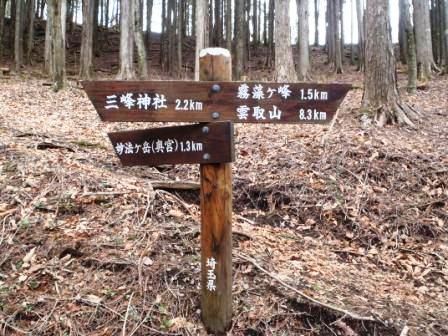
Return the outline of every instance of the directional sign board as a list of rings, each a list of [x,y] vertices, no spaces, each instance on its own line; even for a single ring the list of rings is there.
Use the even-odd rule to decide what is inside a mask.
[[[332,120],[340,104],[352,86],[344,84],[275,83],[256,82],[252,83],[234,82],[193,82],[171,81],[85,81],[83,86],[103,121],[124,121],[129,122],[138,121],[161,122],[197,122],[230,121],[240,123],[285,123],[326,124]]]
[[[134,166],[136,165],[155,166],[166,164],[199,163],[224,163],[234,161],[234,155],[233,128],[231,122],[218,122],[220,123],[200,124],[183,126],[159,128],[144,130],[139,130],[111,133],[108,134],[117,155],[124,166]]]

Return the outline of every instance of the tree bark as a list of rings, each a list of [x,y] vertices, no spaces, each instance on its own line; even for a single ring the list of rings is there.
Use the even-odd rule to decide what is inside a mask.
[[[444,31],[445,51],[445,73],[448,73],[448,0],[445,0],[444,3],[444,21],[445,25],[444,26],[445,30]]]
[[[130,80],[135,78],[134,68],[133,63],[133,56],[134,40],[133,36],[134,16],[133,0],[126,1],[121,1],[120,13],[121,17],[120,30],[120,70],[118,75],[118,79],[125,80]]]
[[[413,4],[414,10],[413,14],[415,30],[417,56],[418,70],[418,78],[421,80],[429,80],[432,76],[432,69],[436,68],[434,60],[432,43],[430,19],[429,5],[428,1],[417,0],[413,0]]]
[[[240,80],[243,74],[244,70],[244,36],[245,29],[244,28],[244,15],[240,14],[239,16],[237,13],[244,13],[244,0],[235,0],[235,41],[234,76],[235,80]]]
[[[314,41],[314,45],[316,48],[319,44],[319,2],[318,0],[314,0],[314,7],[315,13],[314,11],[315,19],[315,25],[314,30],[315,28]]]
[[[14,40],[14,53],[15,69],[16,73],[21,73],[21,67],[23,63],[23,16],[25,4],[24,1],[26,0],[16,0],[15,26],[15,32],[14,30],[15,35]]]
[[[3,44],[4,30],[5,14],[6,4],[6,0],[0,0],[0,60],[2,59],[3,53]]]
[[[269,24],[268,29],[268,50],[266,62],[266,66],[270,68],[272,66],[275,55],[274,38],[274,27],[275,17],[274,19],[275,13],[275,4],[274,0],[269,0],[269,9],[268,20]]]
[[[176,75],[180,78],[182,74],[183,58],[182,52],[183,34],[182,29],[183,31],[183,17],[182,10],[183,6],[182,5],[182,1],[178,1],[177,6],[177,25],[176,30],[177,28],[176,41],[176,66],[175,64],[176,71]]]
[[[399,15],[403,17],[404,22],[403,22],[405,33],[406,43],[405,45],[407,49],[406,51],[407,55],[406,57],[408,68],[408,92],[412,94],[416,92],[417,72],[416,48],[415,43],[414,28],[413,26],[409,0],[402,0],[403,4],[402,9],[404,13]]]
[[[195,62],[195,80],[199,80],[200,75],[199,62],[199,57],[200,51],[208,46],[208,17],[209,9],[207,0],[196,0],[196,11],[195,16],[196,20],[195,25],[196,39]]]
[[[27,41],[26,56],[26,60],[27,64],[31,64],[32,60],[31,56],[33,48],[34,40],[34,34],[35,8],[35,0],[29,0],[28,3],[28,28]]]
[[[147,57],[143,34],[142,5],[142,0],[128,0],[130,1],[134,1],[134,37],[137,48],[138,71],[138,75],[140,79],[148,79],[148,74]]]
[[[66,14],[67,13],[66,0],[48,0],[48,6],[51,7],[52,18],[51,31],[51,54],[52,58],[51,65],[51,75],[53,83],[53,89],[57,92],[65,86],[66,77],[65,64],[65,48]]]
[[[289,1],[281,0],[275,0],[275,80],[278,82],[297,82],[297,75],[295,69],[291,44],[289,5]]]
[[[230,51],[232,51],[232,0],[226,0],[226,13],[225,17],[226,21],[226,48]]]
[[[258,35],[258,19],[259,21],[258,12],[258,2],[257,0],[253,0],[253,4],[252,27],[252,40],[254,45],[257,45],[258,43],[259,38]]]
[[[82,36],[81,43],[80,66],[80,78],[84,80],[91,79],[93,67],[93,36],[94,12],[94,1],[90,0],[83,0],[82,8],[83,14]]]
[[[335,42],[334,40],[335,46],[335,60],[334,67],[337,74],[343,73],[342,58],[343,47],[342,36],[343,27],[342,22],[342,13],[341,0],[335,0],[335,13],[334,24],[335,24],[334,28]]]
[[[408,9],[406,5],[407,0],[399,0],[399,39],[400,55],[400,59],[403,64],[407,64],[407,54],[408,56],[407,42],[406,25],[407,15],[406,10]]]
[[[363,1],[361,0],[356,0],[357,22],[358,20],[358,71],[363,71],[364,67],[365,59],[365,42],[364,19],[364,12]]]
[[[147,19],[146,17],[147,25],[146,45],[148,52],[150,60],[151,59],[152,59],[151,55],[152,41],[152,20],[153,4],[153,0],[148,0],[147,3]]]
[[[310,79],[310,69],[309,46],[309,23],[308,0],[297,0],[298,18],[298,68],[297,72],[299,81],[305,81]]]
[[[416,112],[406,105],[402,103],[397,89],[396,68],[396,64],[391,37],[391,30],[389,16],[389,0],[367,0],[366,27],[367,34],[366,43],[366,55],[364,85],[363,107],[374,112],[376,120],[379,126],[383,126],[388,123],[393,123],[406,124],[410,126],[415,126],[410,117],[416,115]]]
[[[52,10],[53,10],[52,6],[47,6],[47,13],[46,30],[45,39],[44,60],[44,73],[50,75],[51,73],[52,66],[51,43],[52,36],[51,35],[52,30],[51,27],[52,27],[53,15]]]

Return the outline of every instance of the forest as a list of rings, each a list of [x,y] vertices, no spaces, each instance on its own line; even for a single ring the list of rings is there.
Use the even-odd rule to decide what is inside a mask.
[[[448,336],[448,26],[448,0],[0,0],[0,335],[207,335]],[[163,159],[178,150],[175,159]],[[204,162],[219,156],[222,161]]]

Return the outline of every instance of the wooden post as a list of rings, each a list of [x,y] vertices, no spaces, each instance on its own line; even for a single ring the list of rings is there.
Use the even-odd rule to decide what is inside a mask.
[[[232,318],[232,230],[231,226],[232,204],[232,175],[230,162],[220,164],[204,164],[200,165],[201,183],[201,190],[200,195],[201,207],[201,302],[202,320],[207,330],[215,334],[224,334],[231,324]],[[232,71],[230,52],[225,49],[215,48],[201,50],[200,57],[200,81],[231,81]]]

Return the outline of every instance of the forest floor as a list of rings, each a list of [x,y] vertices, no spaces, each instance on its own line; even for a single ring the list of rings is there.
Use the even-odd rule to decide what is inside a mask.
[[[353,83],[356,87],[345,99],[334,127],[293,125],[284,126],[236,125],[237,159],[233,165],[234,181],[233,324],[229,335],[400,335],[405,327],[409,327],[408,335],[448,335],[448,77],[437,77],[412,97],[403,92],[403,99],[423,114],[416,130],[395,127],[375,128],[359,110],[362,93],[362,75],[353,71],[336,76],[323,70],[318,80]],[[199,201],[197,190],[181,191],[157,189],[158,181],[198,181],[198,167],[183,165],[154,168],[122,168],[115,156],[106,135],[111,130],[154,127],[154,123],[106,124],[101,122],[79,84],[72,82],[70,88],[58,93],[52,92],[43,79],[28,76],[0,78],[0,335],[206,335],[200,320],[199,287],[200,263]],[[339,311],[306,301],[299,293],[336,307]],[[366,321],[350,316],[350,312],[375,321]],[[254,73],[249,79],[263,77]]]

